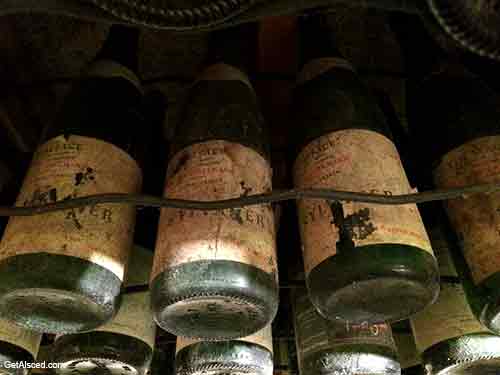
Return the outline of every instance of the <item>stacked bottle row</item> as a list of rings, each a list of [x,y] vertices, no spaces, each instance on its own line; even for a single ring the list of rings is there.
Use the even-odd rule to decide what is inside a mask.
[[[353,324],[349,322],[334,322],[321,317],[311,303],[305,289],[292,290],[293,314],[300,374],[331,373],[387,374],[421,374],[424,367],[428,374],[458,374],[462,373],[479,374],[500,370],[500,337],[487,331],[474,316],[468,302],[467,292],[471,291],[465,278],[459,278],[460,258],[452,259],[452,241],[447,234],[446,222],[434,206],[431,215],[425,214],[427,228],[440,265],[442,291],[437,302],[411,319],[413,334],[398,323],[392,332],[389,324]],[[132,253],[131,267],[127,272],[126,285],[121,308],[111,322],[90,332],[57,336],[46,360],[60,364],[55,373],[91,373],[104,369],[114,374],[145,374],[149,367],[155,342],[155,326],[150,313],[147,289],[141,288],[147,285],[153,257],[151,251],[136,246]],[[178,337],[175,357],[176,373],[184,375],[210,373],[218,374],[238,372],[270,375],[273,370],[273,345],[271,327],[267,327],[255,334],[241,339],[225,341],[208,341]],[[6,323],[2,332],[2,355],[14,354],[4,360],[14,362],[23,360],[33,362],[42,335],[25,333],[21,335],[13,333],[22,330]],[[25,374],[19,370],[13,374]],[[23,355],[28,350],[32,355]]]
[[[205,352],[226,351],[229,345],[251,341],[271,324],[278,307],[278,287],[275,216],[269,204],[215,211],[201,211],[167,208],[161,212],[149,286],[138,291],[124,277],[137,261],[130,261],[136,215],[132,206],[105,204],[34,216],[11,218],[0,243],[0,315],[26,329],[59,334],[55,345],[70,370],[82,363],[81,352],[90,359],[95,340],[117,346],[121,356],[110,361],[143,372],[151,358],[156,325],[181,337],[178,352],[187,362]],[[300,366],[305,374],[321,364],[330,372],[356,364],[358,372],[372,370],[388,374],[400,371],[389,323],[412,317],[412,328],[427,366],[427,353],[442,342],[459,336],[424,339],[418,313],[432,313],[458,287],[449,288],[448,281],[458,276],[441,273],[442,295],[435,305],[440,289],[438,263],[417,205],[392,206],[304,199],[297,202],[307,289],[305,299],[313,304],[305,312],[296,307],[296,325]],[[16,204],[30,206],[99,193],[138,193],[142,187],[141,159],[150,125],[137,72],[137,31],[115,26],[99,55],[69,95],[58,118],[34,156]],[[370,91],[364,86],[351,65],[341,56],[322,16],[304,17],[300,24],[302,68],[298,77],[294,105],[298,127],[297,155],[293,169],[296,188],[327,188],[395,195],[413,192],[384,115]],[[213,34],[211,62],[191,88],[172,143],[164,194],[170,198],[210,201],[263,193],[273,190],[266,128],[247,72],[249,61],[240,42],[256,31],[250,26]],[[434,167],[434,183],[440,188],[499,181],[498,97],[473,76],[448,77],[442,67],[418,86],[415,114],[410,125],[418,139],[424,139],[422,128],[429,126],[440,134],[422,161]],[[468,305],[485,326],[498,333],[499,298],[498,285],[498,194],[450,200],[445,207],[460,241],[472,278]],[[306,351],[307,341],[321,340],[312,346],[328,351],[333,344],[335,355],[318,359]],[[271,346],[260,345],[264,350],[251,362],[268,371]],[[116,341],[115,330],[123,322],[135,322],[124,342]],[[455,101],[436,104],[458,82],[469,91],[454,90]],[[473,317],[473,332],[495,341],[498,337],[481,332]],[[200,364],[187,364],[180,371],[189,372]],[[339,355],[353,346],[357,355]],[[151,304],[151,314],[135,307]],[[462,112],[456,112],[455,103],[463,100]],[[439,355],[454,358],[444,349],[438,348]],[[481,123],[471,121],[484,112]]]

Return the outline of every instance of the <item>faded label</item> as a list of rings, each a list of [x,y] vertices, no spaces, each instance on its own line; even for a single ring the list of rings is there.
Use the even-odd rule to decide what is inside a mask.
[[[397,151],[393,143],[387,138],[375,132],[367,130],[342,130],[320,137],[307,145],[298,156],[294,166],[294,174],[295,186],[301,188],[329,188],[341,190],[393,195],[407,194],[412,192]],[[340,239],[340,227],[346,230],[356,246],[362,246],[380,244],[398,244],[415,246],[432,254],[432,249],[419,212],[415,204],[395,206],[369,204],[350,202],[342,203],[342,227],[333,216],[331,209],[325,200],[302,199],[298,204],[299,217],[304,256],[305,269],[307,274],[318,264],[339,251],[337,243]]]
[[[422,312],[411,318],[411,323],[417,348],[421,353],[434,345],[449,339],[473,333],[488,332],[475,317],[467,301],[465,293],[461,284],[457,283],[450,283],[442,282],[440,294],[437,302],[427,308]]]
[[[500,270],[500,192],[490,194],[478,194],[448,201],[446,203],[447,212],[461,242],[464,254],[475,282],[479,283]],[[500,136],[493,136],[480,138],[462,145],[446,154],[434,172],[434,177],[436,185],[441,188],[449,188],[488,183],[500,183]]]
[[[185,263],[203,260],[224,260],[235,261],[256,266],[269,273],[277,273],[274,217],[271,205],[258,205],[242,208],[214,211],[201,211],[163,208],[160,219],[152,278],[164,270]],[[266,160],[259,154],[251,149],[238,144],[222,141],[210,141],[193,145],[180,151],[169,164],[167,174],[165,196],[171,198],[213,201],[263,193],[271,191],[271,170]]]
[[[369,344],[389,347],[396,351],[395,343],[392,335],[392,331],[390,325],[384,323],[376,324],[363,323],[361,324],[341,323],[335,324],[332,322],[328,322],[331,330],[330,341],[332,349],[333,348],[344,345],[357,344],[361,345],[365,344]]]
[[[136,338],[144,342],[153,349],[155,342],[156,327],[150,307],[150,296],[149,292],[132,293],[124,294],[122,298],[122,304],[116,315],[112,321],[100,327],[95,331],[100,331],[111,332],[129,336]]]
[[[273,354],[273,347],[272,332],[271,325],[266,326],[266,327],[252,335],[237,339],[231,341],[242,341],[254,344],[256,344],[265,348]],[[200,339],[195,339],[178,336],[176,343],[176,354],[185,347],[204,341]]]
[[[26,330],[21,328],[6,320],[0,319],[0,341],[8,342],[9,343],[22,348],[29,352],[36,359],[39,350],[42,334]]]
[[[42,252],[77,257],[90,261],[109,270],[122,280],[132,243],[135,220],[135,207],[124,205],[101,204],[29,217],[12,217],[9,221],[0,245],[0,260],[17,255]],[[136,162],[125,152],[112,144],[92,138],[71,135],[67,137],[59,136],[48,141],[37,149],[16,202],[17,206],[34,206],[88,195],[106,193],[138,193],[141,187],[141,171]]]
[[[320,351],[329,349],[329,333],[327,323],[318,313],[308,298],[307,294],[302,294],[294,300],[294,323],[296,344],[299,366],[300,368],[303,360],[310,355]]]

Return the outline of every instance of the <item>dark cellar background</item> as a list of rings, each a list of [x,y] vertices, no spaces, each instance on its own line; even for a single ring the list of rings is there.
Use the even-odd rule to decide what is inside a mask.
[[[109,25],[86,22],[66,17],[36,14],[3,16],[0,22],[0,167],[9,170],[11,180],[4,182],[5,192],[0,198],[2,204],[12,204],[42,130],[51,122],[72,81],[78,77],[81,70],[95,55],[107,35]],[[405,101],[405,76],[398,44],[387,22],[389,14],[384,11],[359,7],[336,6],[329,9],[329,20],[337,36],[342,53],[357,69],[364,81],[379,95],[393,122],[405,129],[406,120]],[[193,79],[203,66],[207,48],[207,33],[175,33],[142,29],[140,44],[140,74],[147,91],[159,90],[167,97],[167,114],[161,129],[166,142],[158,138],[149,168],[151,193],[161,195],[165,162],[168,153],[168,139],[177,121],[180,107]],[[294,155],[289,140],[291,136],[291,120],[288,116],[291,95],[297,70],[294,39],[295,25],[292,17],[275,17],[262,20],[260,27],[260,45],[258,55],[258,68],[252,77],[271,133],[272,155],[275,188],[291,187],[290,166]],[[278,241],[278,256],[280,267],[281,300],[279,313],[274,323],[275,354],[277,358],[275,374],[282,370],[292,374],[296,372],[293,331],[288,295],[289,288],[301,283],[300,278],[302,268],[299,238],[293,204],[284,204],[281,211],[281,223]],[[154,366],[161,366],[163,374],[170,373],[165,370],[173,365],[175,338],[160,330],[157,339],[157,361]],[[155,213],[153,209],[141,211],[138,220],[137,237],[152,248],[156,232]],[[53,338],[45,337],[44,344],[48,346]],[[159,369],[153,367],[153,374]]]

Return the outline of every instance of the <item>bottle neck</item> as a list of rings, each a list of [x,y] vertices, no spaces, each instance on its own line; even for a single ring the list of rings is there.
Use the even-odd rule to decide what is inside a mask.
[[[138,60],[139,38],[139,30],[136,28],[120,25],[112,25],[107,38],[94,60],[94,62],[110,60],[125,67],[138,76]]]
[[[344,58],[339,49],[332,29],[325,14],[316,14],[306,15],[300,18],[298,23],[299,35],[299,54],[300,72],[297,78],[297,84],[299,85],[311,80],[334,68],[339,68],[354,72],[353,66]]]
[[[209,37],[209,42],[208,53],[206,61],[207,66],[224,64],[231,66],[241,71],[246,74],[249,74],[255,70],[258,38],[258,23],[248,23],[227,29],[217,30],[212,32]]]

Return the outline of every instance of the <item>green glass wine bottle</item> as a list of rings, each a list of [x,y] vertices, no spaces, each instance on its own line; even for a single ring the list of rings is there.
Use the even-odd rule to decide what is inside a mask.
[[[357,322],[380,322],[401,320],[419,311],[436,299],[439,288],[437,264],[416,205],[388,206],[348,202],[330,204],[325,201],[303,199],[298,204],[306,279],[311,301],[325,318]],[[397,150],[392,141],[384,116],[375,99],[361,81],[352,67],[339,53],[324,16],[303,17],[300,27],[302,57],[306,63],[298,77],[294,105],[300,138],[298,155],[294,165],[294,185],[299,188],[327,188],[392,195],[412,193]]]
[[[29,370],[25,367],[17,367],[21,362],[29,363],[33,363],[37,356],[42,336],[40,333],[29,331],[19,327],[8,321],[0,318],[0,374],[11,375],[27,375]]]
[[[422,353],[422,363],[428,375],[487,374],[500,373],[500,337],[489,332],[479,321],[473,313],[474,308],[480,300],[475,292],[472,281],[465,272],[465,260],[461,265],[453,255],[459,249],[453,249],[453,244],[446,223],[446,219],[440,207],[436,205],[431,205],[423,209],[423,214],[440,267],[441,279],[441,293],[436,303],[410,319],[418,350]]]
[[[225,374],[238,374],[273,375],[273,347],[271,327],[270,325],[252,335],[234,340],[222,341],[205,341],[180,337],[177,338],[176,354],[176,374],[178,375]]]
[[[397,352],[390,325],[384,323],[368,324],[370,323],[354,324],[339,321],[335,322],[322,318],[310,301],[305,289],[296,289],[293,296],[293,310],[299,371],[300,375],[327,374],[400,375],[400,368]]]
[[[54,370],[58,374],[92,374],[99,369],[103,369],[114,375],[143,375],[147,373],[152,359],[155,342],[156,327],[150,308],[150,298],[148,289],[148,281],[153,259],[153,251],[136,246],[133,250],[127,273],[121,306],[116,315],[111,321],[95,330],[83,333],[61,335],[57,337],[53,348],[52,361],[60,364],[60,368]]]
[[[157,323],[166,330],[178,336],[207,339],[232,339],[251,335],[273,321],[278,305],[278,293],[274,217],[271,205],[256,205],[248,207],[219,211],[202,211],[171,209],[163,209],[160,218],[151,284],[152,304]],[[207,201],[232,198],[268,192],[272,189],[270,168],[265,128],[255,94],[245,72],[247,61],[242,57],[251,49],[245,38],[255,38],[255,24],[213,33],[211,52],[214,58],[192,87],[173,141],[173,151],[168,166],[165,191],[165,197]]]
[[[409,35],[422,35],[426,33],[404,29],[402,33],[405,38],[402,44],[410,77],[407,95],[409,125],[415,144],[421,145],[425,144],[426,150],[419,153],[423,171],[432,169],[434,183],[437,188],[454,188],[477,184],[500,183],[500,127],[498,119],[500,115],[500,96],[488,87],[486,83],[466,70],[458,63],[447,57],[435,58],[443,54],[431,41],[416,43],[409,39]],[[475,284],[486,297],[477,317],[490,329],[500,334],[500,193],[493,194],[480,194],[447,201],[445,205],[448,216],[459,240],[461,249],[469,267]],[[432,133],[432,142],[428,139]]]
[[[118,307],[124,271],[132,245],[136,209],[125,205],[94,205],[81,208],[28,217],[14,217],[10,219],[0,244],[0,314],[27,328],[44,332],[59,333],[75,332],[92,329],[104,323],[114,315]],[[79,82],[74,85],[52,127],[46,132],[42,145],[37,149],[16,202],[19,206],[31,206],[99,193],[138,193],[141,188],[141,169],[136,160],[141,130],[145,128],[140,110],[142,94],[137,76],[134,72],[136,68],[138,31],[115,25],[101,51]]]

